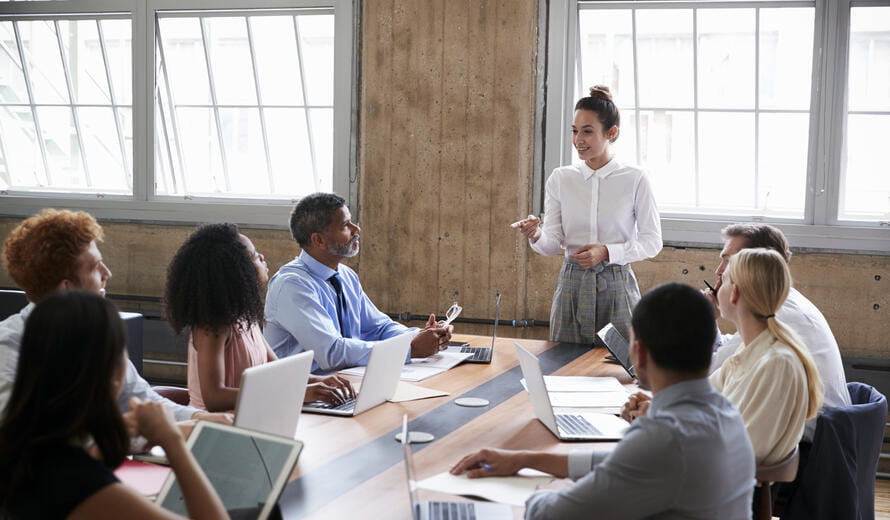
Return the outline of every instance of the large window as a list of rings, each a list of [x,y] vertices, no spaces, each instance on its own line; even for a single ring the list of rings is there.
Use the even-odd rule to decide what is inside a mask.
[[[613,149],[620,160],[639,164],[649,170],[664,221],[666,240],[676,243],[715,242],[716,231],[729,220],[773,221],[798,237],[794,245],[831,249],[890,250],[890,153],[885,143],[890,127],[890,6],[845,4],[839,0],[721,1],[591,1],[551,2],[548,15],[546,118],[543,131],[542,180],[558,165],[576,161],[568,130],[574,101],[595,84],[608,85],[622,114],[621,136]]]
[[[241,0],[84,0],[80,1],[0,2],[0,197],[6,213],[27,212],[49,204],[85,208],[107,217],[189,221],[222,218],[255,224],[280,224],[293,200],[316,190],[350,193],[350,146],[334,147],[334,142],[349,143],[353,135],[351,122],[353,21],[350,0],[272,0],[248,2]]]

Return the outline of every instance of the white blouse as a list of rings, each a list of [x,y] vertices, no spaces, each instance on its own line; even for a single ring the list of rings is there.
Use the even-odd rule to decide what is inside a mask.
[[[609,252],[609,264],[622,265],[656,256],[662,248],[660,218],[648,177],[639,168],[621,164],[614,159],[598,170],[593,170],[584,163],[556,168],[546,183],[545,210],[541,237],[530,247],[540,254],[547,256],[558,255],[564,248],[567,257],[586,244],[604,244]]]
[[[791,347],[779,341],[768,330],[764,331],[748,345],[744,344],[710,376],[711,384],[737,406],[743,419],[754,449],[756,465],[760,466],[776,464],[788,456],[802,438],[808,405],[807,377],[803,363]]]

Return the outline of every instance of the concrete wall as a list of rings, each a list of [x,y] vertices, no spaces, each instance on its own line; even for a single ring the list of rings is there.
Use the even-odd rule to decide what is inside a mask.
[[[507,224],[530,212],[533,174],[537,0],[364,0],[362,4],[359,208],[353,208],[363,228],[362,253],[350,263],[359,270],[365,288],[380,309],[387,312],[440,313],[455,299],[464,306],[465,317],[491,317],[494,291],[504,293],[501,318],[547,320],[560,259],[536,256]],[[888,358],[887,339],[890,335],[890,258],[849,254],[797,254],[791,264],[797,287],[824,311],[846,356]],[[101,248],[114,275],[107,286],[110,294],[161,297],[166,264],[191,227],[105,223],[106,241]],[[664,281],[684,281],[700,287],[702,278],[712,279],[718,250],[666,248],[657,258],[634,265],[642,290]],[[299,251],[285,230],[245,230],[274,270]],[[504,336],[547,337],[547,328],[502,330]],[[6,236],[18,219],[0,219],[0,235]],[[465,331],[489,334],[490,327],[461,327]],[[0,273],[0,286],[13,286],[5,272]],[[136,302],[132,305],[157,309],[157,304]]]

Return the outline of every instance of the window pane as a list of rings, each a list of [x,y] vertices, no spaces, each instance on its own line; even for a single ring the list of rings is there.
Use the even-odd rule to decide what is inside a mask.
[[[851,13],[851,27],[849,69],[849,89],[848,106],[850,111],[865,110],[890,111],[890,7],[853,7]]]
[[[159,65],[156,98],[163,124],[156,124],[156,155],[163,163],[158,173],[157,193],[171,195],[241,196],[290,199],[318,190],[330,190],[333,185],[333,15],[284,15],[269,11],[246,17],[162,18],[159,45],[168,61],[166,70]],[[210,67],[204,54],[204,41],[208,44]],[[206,77],[208,69],[213,79],[212,84]],[[197,82],[207,86],[192,87]]]
[[[700,113],[699,118],[699,138],[700,184],[699,189],[700,205],[706,208],[722,208],[729,214],[750,213],[754,206],[755,155],[754,150],[754,114],[738,113]]]
[[[69,99],[64,72],[55,29],[52,21],[25,21],[15,22],[19,28],[19,32],[24,50],[35,103],[68,103]]]
[[[247,35],[246,18],[208,18],[204,20],[205,33],[209,47],[210,61],[217,103],[221,105],[246,104],[253,105],[257,104],[254,76]]]
[[[102,186],[124,192],[128,188],[127,178],[119,173],[127,170],[122,153],[120,142],[117,136],[113,110],[109,108],[91,108],[77,108],[84,137],[84,147],[94,186]]]
[[[640,118],[641,161],[649,171],[659,205],[687,209],[694,207],[696,202],[694,128],[694,117],[692,112],[661,111],[643,111]]]
[[[37,111],[40,123],[52,180],[52,187],[74,187],[87,185],[83,161],[75,127],[72,109],[68,107],[38,107]]]
[[[804,213],[806,186],[809,114],[789,113],[764,113],[759,116],[758,147],[758,208],[762,209],[762,214],[780,216],[802,218]]]
[[[334,37],[334,15],[308,15],[298,17],[298,23],[303,61],[303,70],[306,77],[307,90],[309,104],[315,106],[333,106]]]
[[[294,31],[293,17],[254,16],[249,18],[253,36],[263,104],[303,106],[303,96],[301,80],[298,66],[299,62]]]
[[[760,9],[760,46],[759,107],[769,109],[794,109],[809,110],[812,72],[812,56],[814,25],[814,9],[809,8]]]
[[[697,11],[698,35],[698,52],[699,106],[707,108],[754,108],[755,80],[755,9],[701,9]]]
[[[75,103],[82,104],[111,104],[110,92],[98,33],[98,28],[95,20],[80,20],[78,21],[62,21],[58,22],[70,74]]]
[[[890,115],[863,115],[849,114],[847,122],[847,137],[846,141],[847,159],[843,185],[843,194],[841,202],[840,217],[844,219],[879,220],[890,220],[890,148],[887,144],[887,137],[890,133]]]
[[[222,108],[220,114],[224,149],[230,176],[230,191],[243,194],[262,194],[270,191],[263,138],[258,109],[250,108]]]
[[[636,164],[640,162],[637,156],[636,129],[636,111],[631,108],[626,109],[619,107],[620,113],[620,130],[618,138],[611,146],[615,156],[622,162]]]
[[[28,98],[20,58],[18,53],[16,40],[14,35],[12,22],[0,22],[0,59],[0,103],[28,103]]]
[[[579,66],[581,74],[581,82],[576,81],[576,99],[589,94],[589,87],[596,85],[604,85],[609,86],[617,105],[634,105],[634,82],[632,25],[631,10],[583,10],[579,12],[580,35],[580,49]]]
[[[672,10],[637,10],[637,33],[639,88],[640,103],[642,107],[692,107],[694,99],[692,29],[692,10],[674,9]]]
[[[5,169],[8,174],[6,181],[8,185],[7,189],[21,187],[36,187],[47,186],[46,174],[42,155],[38,141],[30,107],[3,107],[0,111],[0,141],[2,148]]]
[[[163,55],[174,102],[178,104],[188,104],[209,105],[211,101],[208,74],[199,18],[169,18],[158,20],[159,32],[163,46]]]
[[[100,23],[104,39],[110,76],[117,104],[132,105],[132,73],[131,20],[102,20]]]
[[[851,25],[848,88],[848,109],[845,145],[846,157],[843,173],[839,218],[861,220],[890,220],[890,153],[887,146],[887,136],[890,132],[890,38],[890,7],[853,7],[851,11]]]

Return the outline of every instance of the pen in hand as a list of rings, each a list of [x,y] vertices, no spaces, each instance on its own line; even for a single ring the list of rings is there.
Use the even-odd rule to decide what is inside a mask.
[[[706,280],[704,280],[704,282],[707,287],[714,296],[715,294],[716,296],[717,292],[711,284]]]
[[[479,465],[482,469],[486,469],[485,470],[490,472],[493,471],[493,467],[490,465],[486,463],[482,462],[480,462]]]

